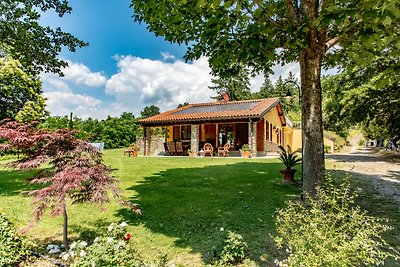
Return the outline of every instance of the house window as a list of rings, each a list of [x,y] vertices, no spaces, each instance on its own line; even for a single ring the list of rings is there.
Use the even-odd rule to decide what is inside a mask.
[[[265,121],[266,125],[265,123],[266,127],[264,128],[266,129],[266,133],[265,135],[266,141],[271,141],[270,138],[270,133],[269,122],[267,121]]]
[[[185,125],[187,126],[181,126],[181,140],[190,140],[191,138],[191,126],[189,125]]]

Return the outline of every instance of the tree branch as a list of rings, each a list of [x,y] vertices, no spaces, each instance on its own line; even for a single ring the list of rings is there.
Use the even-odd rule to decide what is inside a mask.
[[[335,37],[329,40],[325,43],[325,48],[327,52],[331,47],[332,47],[339,42],[340,38],[339,37]]]
[[[292,25],[297,25],[299,21],[299,16],[295,9],[295,8],[293,4],[293,0],[285,0],[285,5],[287,9],[288,13],[288,17],[289,19],[292,23]]]

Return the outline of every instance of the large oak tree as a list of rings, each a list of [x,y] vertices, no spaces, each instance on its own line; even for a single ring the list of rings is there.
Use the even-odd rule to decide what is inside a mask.
[[[315,187],[324,180],[324,162],[321,99],[321,67],[324,62],[331,65],[339,64],[346,67],[356,64],[368,63],[370,57],[376,58],[375,53],[384,49],[392,50],[394,55],[399,55],[400,42],[398,42],[400,10],[398,0],[377,1],[373,0],[252,0],[224,0],[132,0],[135,20],[147,23],[149,30],[171,42],[184,43],[188,48],[185,58],[189,60],[196,59],[203,55],[207,56],[214,72],[221,73],[235,71],[229,68],[243,63],[257,71],[269,72],[274,63],[283,64],[299,61],[300,67],[302,96],[303,164],[304,190],[315,196]]]

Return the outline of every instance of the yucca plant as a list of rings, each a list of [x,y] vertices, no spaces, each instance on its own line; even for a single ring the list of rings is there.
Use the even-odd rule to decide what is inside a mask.
[[[281,150],[279,153],[279,158],[288,170],[302,162],[302,159],[297,156],[299,155],[295,154],[299,151],[297,150],[292,152],[290,146],[287,146],[287,150],[282,146],[280,144],[279,149]]]

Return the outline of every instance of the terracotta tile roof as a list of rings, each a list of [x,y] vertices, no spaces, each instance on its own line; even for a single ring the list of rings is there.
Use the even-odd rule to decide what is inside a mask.
[[[274,107],[281,104],[279,98],[269,98],[265,99],[259,99],[238,101],[218,102],[192,104],[172,110],[147,118],[138,121],[143,125],[164,125],[168,124],[191,123],[210,121],[220,121],[252,118],[257,119],[261,118]],[[279,110],[281,110],[280,106]]]

